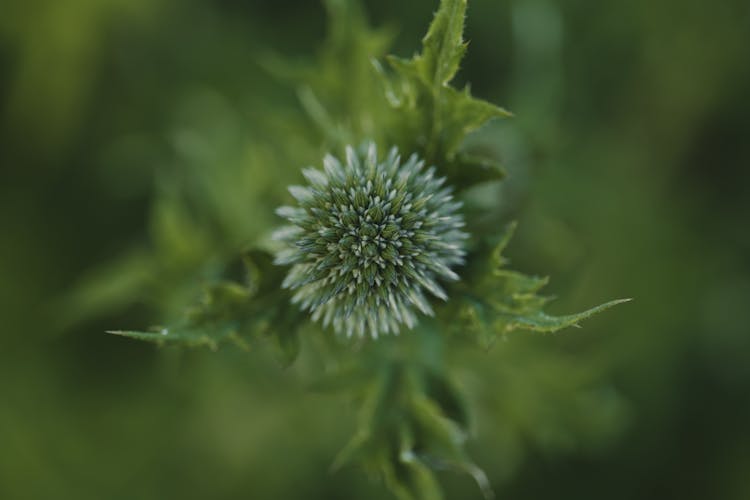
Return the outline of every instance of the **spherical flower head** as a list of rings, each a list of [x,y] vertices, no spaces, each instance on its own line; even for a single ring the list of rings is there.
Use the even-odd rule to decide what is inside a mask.
[[[357,150],[347,146],[345,163],[328,154],[323,160],[323,171],[312,168],[302,169],[308,185],[288,188],[299,205],[280,207],[276,212],[291,224],[276,231],[274,238],[284,246],[277,254],[275,264],[292,265],[282,287],[294,290],[292,301],[311,313],[313,319],[333,328],[339,334],[376,337],[380,334],[397,333],[402,324],[411,329],[417,322],[415,310],[428,315],[434,314],[424,291],[443,300],[448,299],[438,280],[454,281],[460,279],[452,268],[463,263],[465,254],[464,243],[467,237],[462,216],[458,212],[462,204],[452,198],[452,188],[444,186],[445,178],[436,177],[434,167],[424,169],[424,163],[415,154],[403,163],[395,147],[381,161],[372,142]]]

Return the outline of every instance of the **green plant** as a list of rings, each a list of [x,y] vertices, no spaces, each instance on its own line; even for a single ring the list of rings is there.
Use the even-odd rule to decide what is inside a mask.
[[[378,62],[389,40],[389,32],[369,30],[357,2],[327,0],[333,30],[317,64],[306,70],[269,55],[261,58],[265,67],[283,80],[295,82],[306,117],[269,123],[280,155],[265,151],[258,139],[253,164],[288,172],[299,180],[297,160],[316,161],[319,148],[332,153],[324,161],[324,171],[303,170],[310,187],[290,189],[299,206],[278,211],[292,225],[270,238],[271,223],[251,235],[257,240],[236,258],[243,231],[235,213],[225,210],[229,200],[259,194],[235,179],[201,178],[201,200],[218,191],[215,204],[206,203],[196,217],[187,192],[165,190],[154,217],[161,246],[136,262],[142,280],[125,288],[124,297],[140,289],[160,290],[152,295],[166,322],[152,331],[112,331],[118,335],[164,344],[217,347],[229,343],[244,348],[266,339],[276,346],[283,364],[291,364],[300,352],[301,336],[318,343],[323,369],[315,386],[343,391],[360,405],[358,431],[334,462],[335,467],[355,459],[383,478],[399,499],[441,497],[434,471],[448,468],[472,475],[487,496],[491,494],[485,474],[470,459],[464,447],[471,428],[470,410],[457,382],[458,356],[468,343],[487,349],[498,336],[516,329],[553,333],[623,301],[612,301],[578,314],[556,317],[543,312],[549,298],[539,294],[547,280],[508,270],[504,253],[515,224],[502,225],[493,211],[489,217],[468,205],[464,210],[454,199],[470,201],[474,187],[503,179],[499,159],[483,155],[465,139],[491,119],[510,117],[506,111],[451,85],[467,46],[462,37],[467,0],[443,0],[423,41],[422,52],[409,59],[386,57],[387,67]],[[395,152],[383,160],[376,151],[402,151],[409,159],[402,163]],[[258,201],[254,209],[271,213],[275,206]],[[429,302],[423,289],[445,301]],[[359,154],[353,149],[365,142],[368,146]],[[202,218],[222,224],[200,224]],[[217,235],[208,228],[224,227]],[[275,194],[282,191],[274,180]]]

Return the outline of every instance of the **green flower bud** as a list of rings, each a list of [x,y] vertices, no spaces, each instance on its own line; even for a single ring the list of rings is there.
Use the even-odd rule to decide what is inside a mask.
[[[293,301],[312,314],[313,319],[333,328],[339,334],[376,337],[381,334],[398,333],[401,325],[411,328],[417,323],[415,309],[430,316],[433,312],[424,291],[443,300],[448,298],[438,280],[456,281],[459,277],[451,268],[464,263],[464,243],[468,235],[463,231],[464,221],[458,211],[462,204],[452,198],[452,188],[443,186],[445,179],[436,177],[434,167],[424,169],[424,163],[415,154],[403,163],[395,147],[381,161],[373,142],[356,151],[347,146],[345,163],[328,154],[324,159],[322,171],[311,168],[302,170],[309,185],[289,187],[289,191],[298,203],[297,207],[280,207],[276,213],[292,224],[279,229],[273,237],[284,246],[276,255],[275,264],[292,265],[282,287],[294,290]]]

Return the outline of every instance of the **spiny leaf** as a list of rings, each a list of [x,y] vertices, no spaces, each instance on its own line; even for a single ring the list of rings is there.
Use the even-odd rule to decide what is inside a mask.
[[[568,327],[577,326],[579,322],[607,309],[630,300],[626,299],[613,300],[579,313],[559,316],[548,315],[543,309],[551,299],[538,293],[549,282],[546,277],[529,276],[514,270],[507,269],[508,259],[502,255],[512,236],[516,226],[515,222],[509,224],[497,239],[496,245],[489,253],[489,258],[483,262],[475,263],[465,275],[453,304],[446,307],[447,313],[458,317],[461,332],[468,335],[483,348],[489,348],[498,334],[518,329],[540,332],[555,332]]]
[[[469,460],[464,447],[468,434],[464,404],[453,391],[453,385],[442,371],[438,373],[414,359],[407,361],[397,356],[386,363],[371,366],[373,380],[357,393],[361,394],[358,431],[334,461],[333,469],[351,460],[357,460],[382,476],[386,484],[397,497],[409,500],[442,498],[434,471],[449,468],[467,473],[473,476],[485,493],[489,491],[484,474]]]
[[[224,331],[219,334],[210,335],[205,330],[197,329],[177,329],[163,328],[157,332],[127,331],[112,330],[107,332],[111,334],[154,343],[161,345],[174,344],[189,347],[208,347],[213,350],[217,349],[220,342],[229,336],[230,331]]]
[[[540,311],[534,314],[528,315],[518,315],[508,317],[507,330],[520,329],[530,330],[538,332],[555,332],[572,326],[577,327],[579,322],[616,305],[628,302],[633,300],[629,298],[613,300],[591,308],[585,311],[575,314],[560,316],[552,316]]]
[[[449,158],[457,151],[466,136],[479,128],[493,118],[503,118],[511,116],[507,111],[488,102],[471,96],[469,88],[459,91],[451,87],[444,87],[442,91],[442,99],[445,104],[442,109],[441,123],[442,127],[439,131],[438,139]]]
[[[448,85],[458,70],[467,45],[462,39],[463,34],[466,0],[443,0],[423,41],[422,52],[407,60],[389,55],[387,60],[394,73],[392,77],[380,71],[381,78],[385,81],[386,97],[396,112],[391,142],[401,145],[405,150],[418,151],[430,163],[437,165],[453,184],[460,188],[500,177],[498,169],[477,169],[477,164],[460,157],[459,152],[466,136],[494,118],[509,117],[510,113],[488,102],[472,97],[468,87],[461,91]]]
[[[421,74],[427,81],[437,85],[446,85],[455,75],[468,45],[462,40],[467,0],[443,0],[423,40],[423,53],[415,58]]]
[[[266,252],[259,250],[249,250],[243,254],[242,260],[245,270],[245,282],[222,281],[205,286],[200,300],[188,310],[179,322],[154,331],[109,331],[113,334],[164,345],[171,344],[189,347],[206,347],[216,349],[223,344],[233,344],[245,350],[249,341],[264,336],[270,340],[282,365],[288,366],[295,360],[299,352],[299,328],[306,318],[289,302],[289,298],[281,288],[282,275],[277,267],[272,265],[272,257]]]
[[[495,159],[462,153],[459,153],[455,159],[455,164],[448,165],[446,169],[452,173],[451,178],[454,187],[459,191],[480,183],[502,180],[507,175],[500,162]]]

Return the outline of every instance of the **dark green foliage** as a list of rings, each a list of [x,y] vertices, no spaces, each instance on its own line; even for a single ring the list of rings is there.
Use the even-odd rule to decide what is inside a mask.
[[[497,335],[517,329],[550,332],[577,325],[581,320],[623,301],[613,301],[578,314],[554,317],[543,312],[548,299],[537,294],[547,281],[508,270],[502,253],[511,236],[512,227],[495,236],[496,246],[484,245],[488,235],[473,235],[472,251],[457,283],[448,290],[448,302],[433,304],[438,318],[400,336],[361,345],[358,351],[329,339],[330,334],[315,327],[305,313],[300,313],[282,286],[285,269],[273,266],[268,251],[274,244],[258,237],[257,249],[242,256],[243,270],[239,279],[227,279],[217,269],[226,269],[226,240],[220,250],[213,246],[183,204],[169,205],[176,224],[174,243],[162,247],[162,259],[176,258],[178,271],[196,266],[189,274],[199,273],[200,300],[174,315],[177,319],[148,332],[114,331],[110,333],[158,343],[217,348],[225,343],[247,348],[262,338],[272,340],[284,365],[290,365],[300,351],[299,331],[304,327],[306,335],[328,346],[324,364],[335,366],[317,386],[333,386],[350,394],[360,406],[360,420],[355,436],[335,460],[335,468],[354,458],[381,477],[400,499],[433,499],[442,496],[434,471],[451,469],[471,474],[487,497],[491,494],[485,474],[468,458],[465,445],[470,433],[467,405],[454,379],[455,364],[445,353],[460,349],[467,339],[485,348],[493,343]],[[262,64],[271,74],[295,85],[306,119],[291,118],[268,128],[280,127],[287,135],[274,138],[287,158],[266,154],[261,168],[271,169],[274,161],[286,172],[304,165],[286,163],[295,157],[312,164],[319,158],[303,154],[320,147],[340,154],[347,145],[373,139],[384,150],[396,145],[405,154],[416,153],[458,190],[503,178],[499,158],[480,156],[463,146],[468,135],[495,118],[507,118],[510,113],[451,85],[467,48],[463,35],[466,0],[442,0],[419,53],[408,60],[389,55],[387,71],[378,61],[390,41],[389,32],[369,30],[358,2],[327,1],[331,24],[328,39],[315,66],[300,69],[275,56],[262,56]],[[187,293],[169,304],[191,303]],[[283,137],[296,138],[301,148],[284,143]],[[185,239],[184,232],[195,235],[197,244]],[[269,214],[275,206],[265,205]]]
[[[750,211],[749,3],[745,0],[600,2],[533,0],[469,0],[464,39],[470,46],[451,85],[514,111],[516,118],[492,120],[464,140],[455,155],[478,161],[483,180],[496,177],[500,163],[508,174],[502,182],[476,182],[476,171],[458,170],[450,181],[463,201],[471,258],[437,319],[391,343],[407,354],[400,361],[373,342],[339,343],[302,316],[299,354],[291,368],[279,369],[279,333],[295,331],[267,319],[265,329],[241,333],[243,349],[219,337],[235,302],[251,305],[263,292],[248,296],[242,248],[272,249],[267,236],[282,222],[272,210],[291,201],[285,187],[304,182],[300,169],[371,137],[386,150],[390,140],[409,142],[384,91],[403,79],[385,59],[388,52],[408,60],[416,51],[440,0],[397,0],[319,1],[4,0],[0,14],[0,497],[75,499],[249,498],[382,500],[391,497],[385,486],[362,472],[370,447],[361,447],[350,464],[330,473],[330,463],[358,428],[382,423],[357,417],[370,385],[398,362],[408,397],[427,399],[464,432],[470,461],[482,466],[500,500],[750,499],[750,397],[750,317],[750,233],[745,229]],[[539,310],[563,315],[614,297],[633,296],[637,299],[552,336],[506,330],[485,292],[466,296],[463,283],[506,289],[493,264],[492,252],[510,219],[520,221],[499,269],[553,277],[531,297],[559,296]],[[151,332],[149,325],[184,326],[193,311],[226,300],[195,332],[221,351],[155,345],[103,333],[110,328]],[[434,470],[446,499],[481,499],[473,478],[448,468],[397,436],[392,448],[411,447],[423,466]],[[386,469],[413,484],[397,459],[374,462],[375,475]],[[393,413],[416,421],[406,402]],[[497,291],[497,304],[522,305]],[[392,390],[391,405],[408,399]],[[365,9],[379,28],[369,29]]]

